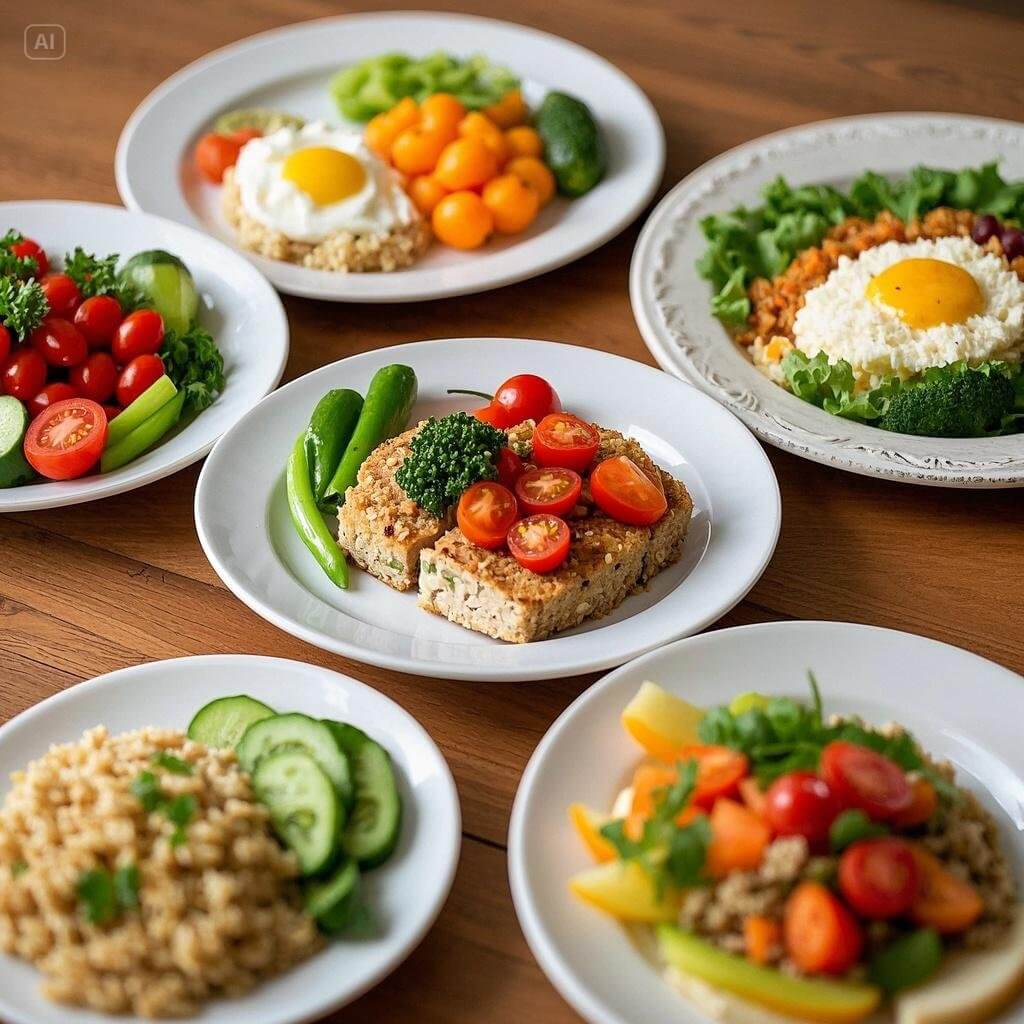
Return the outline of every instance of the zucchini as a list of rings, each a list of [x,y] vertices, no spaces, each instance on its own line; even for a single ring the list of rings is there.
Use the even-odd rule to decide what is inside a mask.
[[[315,500],[321,504],[331,479],[336,471],[357,424],[363,405],[362,396],[350,389],[332,389],[323,396],[312,413],[305,435],[309,472]]]
[[[347,488],[355,483],[358,470],[365,459],[379,444],[405,429],[417,395],[417,378],[412,368],[401,364],[392,364],[377,371],[370,383],[357,424],[339,465],[326,491],[326,498],[331,499],[337,496],[337,504],[343,504]]]
[[[353,788],[347,758],[338,745],[330,729],[318,720],[300,713],[287,713],[256,721],[247,728],[236,748],[239,762],[246,771],[254,773],[263,759],[283,749],[299,750],[312,757],[330,779],[346,809],[352,804]]]
[[[194,741],[216,748],[234,749],[249,726],[255,722],[272,716],[277,713],[264,703],[246,695],[238,695],[215,699],[199,709],[193,717],[187,729],[187,736]]]
[[[296,854],[303,875],[314,875],[329,868],[339,852],[339,832],[345,815],[332,782],[314,759],[300,749],[286,749],[274,752],[262,759],[252,776],[253,789],[258,799],[267,807],[275,831],[283,843]]]
[[[607,161],[605,144],[598,126],[587,104],[563,92],[549,92],[535,114],[535,126],[545,145],[545,160],[555,176],[560,192],[571,197],[579,197],[592,189],[605,175]]]
[[[357,728],[346,723],[325,720],[324,724],[330,729],[337,743],[347,756],[354,781],[354,800],[342,837],[342,846],[345,853],[366,869],[382,865],[393,853],[400,835],[402,804],[389,755],[385,749]]]
[[[308,882],[304,889],[306,911],[316,920],[319,927],[328,934],[334,935],[343,931],[359,918],[361,907],[359,882],[361,876],[354,860],[346,860],[327,879]]]
[[[127,261],[119,275],[121,281],[139,291],[147,302],[160,314],[166,327],[179,335],[185,334],[195,320],[200,300],[193,278],[186,265],[176,256],[163,250],[148,250],[137,254]]]
[[[13,487],[27,482],[34,477],[34,473],[24,457],[23,448],[24,438],[29,422],[28,411],[22,402],[10,395],[5,395],[0,398],[0,488]]]

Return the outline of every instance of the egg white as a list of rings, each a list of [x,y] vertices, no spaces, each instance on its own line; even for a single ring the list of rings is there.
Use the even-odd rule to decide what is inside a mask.
[[[243,208],[252,218],[268,228],[282,233],[292,240],[316,244],[337,233],[366,234],[385,234],[415,222],[421,216],[403,189],[398,174],[372,153],[359,133],[331,127],[324,122],[312,122],[298,129],[286,126],[264,137],[251,140],[241,149],[234,172]],[[319,205],[294,183],[283,177],[283,167],[288,157],[297,151],[312,147],[334,148],[357,159],[366,172],[366,181],[358,192],[334,203]]]

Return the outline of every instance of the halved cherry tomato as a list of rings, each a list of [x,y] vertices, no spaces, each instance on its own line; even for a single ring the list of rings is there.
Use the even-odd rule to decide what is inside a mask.
[[[47,316],[40,325],[32,332],[30,340],[33,347],[50,366],[64,368],[75,366],[84,361],[88,353],[88,345],[83,336],[70,321],[56,316]]]
[[[0,365],[4,362],[10,353],[12,346],[12,336],[8,329],[2,324],[0,324]]]
[[[518,515],[516,500],[512,492],[499,482],[481,481],[471,486],[462,494],[457,507],[457,520],[459,528],[470,542],[486,549],[496,549],[503,546],[508,532]]]
[[[52,314],[61,317],[69,318],[74,314],[81,301],[81,293],[75,281],[68,274],[57,273],[48,275],[39,283],[45,295]]]
[[[28,409],[31,417],[35,418],[48,408],[58,402],[77,397],[78,393],[72,384],[61,382],[51,382],[43,387],[28,403]]]
[[[898,839],[885,837],[859,841],[847,848],[840,859],[838,878],[840,889],[847,902],[855,912],[868,919],[886,919],[907,913],[918,894],[919,872],[910,844]]]
[[[85,299],[77,309],[74,318],[74,324],[84,336],[91,349],[109,348],[115,333],[123,318],[123,312],[117,299],[109,295],[101,295]]]
[[[114,334],[111,351],[114,357],[120,364],[127,364],[137,356],[153,354],[159,351],[164,335],[164,322],[160,314],[153,309],[140,309],[128,315],[118,326]]]
[[[159,356],[151,354],[136,356],[122,371],[117,382],[116,391],[117,402],[125,408],[165,373],[163,362]]]
[[[4,392],[24,402],[31,400],[42,388],[46,384],[47,366],[45,361],[35,349],[24,346],[13,351],[4,362],[0,375]]]
[[[594,426],[573,415],[559,412],[547,415],[536,425],[533,436],[533,449],[534,459],[539,466],[556,466],[583,472],[592,464],[600,445],[600,435]]]
[[[613,519],[630,525],[645,526],[653,525],[664,516],[667,509],[667,501],[665,495],[640,468],[635,462],[626,456],[621,455],[606,459],[596,466],[590,478],[591,492],[597,506]]]
[[[784,912],[784,940],[787,952],[799,968],[807,973],[844,974],[858,962],[863,946],[863,934],[853,915],[824,885],[813,881],[804,881],[796,887],[787,901]]]
[[[893,826],[900,829],[917,827],[927,822],[936,811],[938,804],[938,797],[934,786],[926,778],[919,776],[911,782],[913,797],[912,802],[908,809],[894,816],[890,820]]]
[[[523,567],[536,573],[547,573],[559,567],[568,558],[570,543],[570,532],[566,523],[558,517],[550,514],[529,516],[517,522],[508,530],[507,541],[510,552]]]
[[[108,352],[97,351],[90,354],[85,362],[73,368],[69,374],[69,383],[75,387],[75,393],[99,403],[107,402],[114,394],[118,376],[117,368],[113,358]]]
[[[848,741],[838,740],[827,745],[821,754],[820,773],[844,806],[861,809],[874,820],[888,820],[907,810],[913,802],[913,791],[902,768],[889,758],[866,747]]]
[[[100,458],[107,435],[107,420],[102,408],[96,403],[84,398],[72,398],[52,404],[31,422],[24,441],[25,457],[35,470],[47,478],[60,480],[76,478],[88,472]]]
[[[473,410],[472,415],[479,420],[499,429],[507,429],[504,425],[505,417],[503,410],[492,404],[487,405]]]
[[[219,133],[209,133],[202,137],[196,145],[195,156],[196,165],[201,174],[212,183],[218,184],[222,182],[225,170],[236,163],[242,144],[237,138]]]
[[[912,919],[922,926],[934,928],[942,934],[953,934],[966,930],[978,919],[984,908],[982,899],[973,885],[961,879],[945,868],[941,861],[923,847],[916,843],[910,845],[918,870],[918,890],[910,909]]]
[[[551,467],[531,469],[522,474],[515,485],[515,494],[524,513],[533,514],[549,513],[554,515],[563,516],[574,508],[579,501],[582,489],[582,479],[578,473],[569,469]]]
[[[496,465],[499,482],[510,489],[514,489],[516,483],[527,468],[526,464],[520,456],[510,448],[503,447],[499,450],[496,460]]]
[[[697,760],[698,770],[693,802],[702,806],[709,807],[720,797],[733,795],[737,792],[739,783],[748,773],[749,764],[745,755],[724,746],[696,744],[683,746],[675,755],[675,761]]]
[[[31,239],[25,238],[11,246],[10,251],[17,257],[31,257],[36,261],[37,267],[35,275],[36,279],[40,279],[49,271],[49,262],[45,252],[39,244]]]
[[[802,835],[811,843],[822,843],[828,838],[830,827],[842,808],[828,784],[821,778],[811,772],[797,771],[781,776],[772,783],[765,795],[766,820],[777,835]]]

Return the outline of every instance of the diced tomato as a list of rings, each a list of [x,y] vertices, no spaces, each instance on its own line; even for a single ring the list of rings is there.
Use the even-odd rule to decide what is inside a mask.
[[[526,465],[522,458],[509,447],[503,447],[499,450],[496,460],[496,465],[499,482],[510,489],[514,489],[516,482],[526,469]]]
[[[29,415],[34,418],[41,414],[44,410],[58,402],[76,397],[78,393],[70,383],[60,382],[51,382],[43,387],[28,403]]]
[[[759,866],[771,838],[770,830],[764,821],[743,805],[725,797],[716,800],[710,814],[712,838],[706,853],[705,869],[713,878],[723,878],[732,872],[754,870]]]
[[[934,785],[923,777],[919,776],[911,784],[913,797],[911,805],[904,811],[893,816],[890,821],[893,826],[900,829],[915,828],[927,822],[936,811],[938,804],[938,798]]]
[[[860,915],[872,919],[886,919],[906,913],[914,901],[918,891],[919,873],[913,852],[909,844],[899,839],[885,837],[859,841],[847,848],[840,859],[839,872],[839,886],[849,905]]]
[[[70,318],[76,311],[81,301],[81,294],[77,285],[71,277],[64,273],[47,274],[41,282],[41,287],[45,295],[52,314],[61,317]]]
[[[874,820],[888,820],[908,810],[913,801],[913,791],[902,768],[889,758],[864,746],[846,741],[836,740],[824,748],[820,760],[820,773],[844,806],[861,809]]]
[[[662,518],[667,510],[667,501],[664,493],[628,456],[615,456],[599,463],[592,472],[590,482],[592,496],[599,508],[612,518],[624,523],[637,526],[650,526]]]
[[[570,545],[570,532],[566,523],[558,517],[550,514],[530,516],[515,523],[508,532],[507,541],[510,552],[523,567],[536,573],[546,573],[555,570],[568,558]]]
[[[17,257],[30,257],[36,260],[37,266],[35,275],[36,279],[40,279],[49,271],[49,262],[45,252],[39,244],[32,239],[24,238],[23,240],[12,245],[10,251]]]
[[[108,295],[101,295],[85,299],[75,312],[74,321],[75,325],[83,335],[91,349],[109,348],[115,333],[124,316],[118,299]]]
[[[524,472],[517,481],[515,488],[516,496],[524,512],[530,514],[550,513],[554,515],[563,516],[569,512],[578,504],[582,490],[582,478],[573,470],[561,468],[536,468]]]
[[[563,467],[582,473],[592,464],[600,444],[600,435],[594,426],[572,415],[564,413],[553,413],[543,418],[534,429],[533,448],[534,461],[540,466]]]
[[[81,398],[72,398],[52,404],[32,421],[25,436],[24,447],[25,457],[35,470],[45,477],[58,480],[72,479],[84,475],[97,463],[103,450],[107,432],[107,419],[102,409],[97,403]]]
[[[774,781],[765,794],[767,818],[769,824],[778,835],[802,835],[811,843],[823,843],[828,837],[830,827],[842,808],[828,784],[812,772],[800,771],[784,775]]]
[[[945,868],[939,859],[916,843],[910,845],[918,870],[918,890],[911,906],[911,917],[921,926],[934,928],[942,934],[953,934],[964,931],[978,919],[984,908],[981,898],[974,886],[958,877]]]
[[[462,494],[457,507],[457,520],[459,528],[470,542],[486,549],[497,549],[504,545],[509,529],[516,520],[518,513],[515,497],[509,489],[500,483],[488,481],[481,481],[471,486]]]
[[[784,941],[787,952],[799,968],[807,973],[844,974],[858,962],[863,946],[863,935],[857,921],[846,907],[822,884],[812,881],[804,881],[797,886],[788,898],[784,913]]]

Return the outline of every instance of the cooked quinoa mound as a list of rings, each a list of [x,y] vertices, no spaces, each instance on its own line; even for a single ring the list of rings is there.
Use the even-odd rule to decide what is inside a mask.
[[[109,1013],[132,1013],[149,1018],[192,1016],[208,998],[243,994],[267,976],[286,970],[318,949],[321,941],[313,920],[301,910],[297,861],[272,836],[267,809],[257,801],[232,751],[213,749],[190,741],[180,732],[149,728],[113,737],[102,726],[88,731],[78,742],[55,747],[22,772],[12,773],[13,786],[0,809],[0,949],[35,964],[43,974],[42,992],[52,1000]],[[79,887],[86,872],[113,873],[134,867],[137,871],[137,906],[129,899],[106,924],[89,924]],[[151,772],[167,800],[190,793],[195,811],[181,834],[163,809],[147,812],[131,785],[143,772]],[[192,766],[190,773],[170,757]]]
[[[296,241],[284,234],[267,227],[249,215],[242,205],[240,190],[234,178],[233,169],[229,168],[224,175],[221,200],[223,213],[244,247],[267,258],[295,263],[309,268],[339,272],[388,272],[409,267],[425,253],[431,242],[432,234],[429,224],[421,219],[383,234],[353,234],[349,232],[336,233],[317,243]]]

